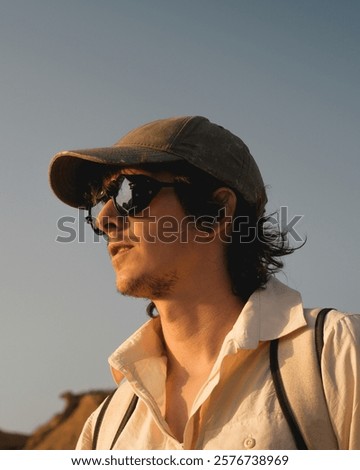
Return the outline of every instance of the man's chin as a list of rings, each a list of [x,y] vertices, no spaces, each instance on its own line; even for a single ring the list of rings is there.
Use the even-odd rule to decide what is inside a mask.
[[[141,294],[140,289],[138,288],[140,287],[135,284],[137,283],[124,282],[123,279],[120,283],[119,280],[116,284],[117,291],[118,291],[121,295],[142,298],[147,296]]]
[[[140,276],[136,278],[117,278],[116,283],[116,287],[118,292],[123,295],[138,298],[150,298],[151,294],[151,288],[152,278],[149,276]]]
[[[118,292],[125,296],[129,296],[139,298],[144,298],[154,300],[164,298],[170,294],[178,279],[178,278],[175,272],[170,272],[162,277],[146,275],[133,279],[117,279],[116,285]]]

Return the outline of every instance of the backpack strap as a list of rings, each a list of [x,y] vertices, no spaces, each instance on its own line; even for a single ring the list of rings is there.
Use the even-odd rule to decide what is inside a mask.
[[[100,431],[101,426],[106,412],[109,405],[117,389],[115,389],[106,399],[100,411],[95,424],[92,442],[92,450],[96,450],[97,446],[97,443]],[[118,438],[125,427],[127,423],[134,411],[138,400],[138,396],[134,394],[126,412],[125,413],[121,421],[110,448],[109,450],[112,450]]]
[[[315,344],[318,363],[320,372],[322,368],[321,363],[322,350],[324,345],[324,333],[323,335],[324,328],[325,318],[328,313],[333,309],[329,308],[323,308],[318,314],[316,318],[315,327]]]
[[[297,448],[301,450],[314,449],[322,450],[338,449],[338,444],[331,423],[324,393],[321,374],[321,355],[323,344],[323,330],[325,318],[330,309],[323,309],[320,313],[318,310],[306,311],[308,325],[279,340],[273,340],[270,344],[270,368],[280,405],[295,441]]]
[[[270,368],[276,393],[281,409],[288,424],[296,445],[297,450],[308,450],[305,442],[293,412],[286,393],[282,379],[278,359],[278,348],[279,340],[275,339],[270,342]]]
[[[111,445],[110,450],[112,450],[116,442],[127,423],[134,411],[136,407],[136,405],[138,401],[138,395],[134,394],[127,410],[123,418],[115,435],[113,441]]]
[[[109,405],[112,398],[116,391],[116,389],[109,395],[108,395],[103,404],[96,421],[93,434],[92,445],[92,450],[96,450],[98,438],[100,430],[101,425],[106,411]]]

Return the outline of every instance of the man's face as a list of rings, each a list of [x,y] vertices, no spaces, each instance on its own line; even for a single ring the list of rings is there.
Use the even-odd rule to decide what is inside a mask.
[[[111,201],[107,202],[99,215],[99,226],[109,237],[108,249],[116,276],[116,282],[117,288],[122,294],[154,300],[178,294],[185,289],[187,284],[202,262],[202,244],[197,243],[196,238],[199,234],[191,220],[186,215],[173,188],[165,187],[160,190],[150,203],[148,207],[134,217],[120,217]],[[152,173],[137,169],[124,169],[121,174],[139,174],[146,175],[163,182],[172,182],[175,178],[169,173]]]

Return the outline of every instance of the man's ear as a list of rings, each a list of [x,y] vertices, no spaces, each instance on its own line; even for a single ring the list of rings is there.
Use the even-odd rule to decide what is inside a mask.
[[[218,233],[226,232],[226,234],[229,230],[228,224],[232,224],[232,219],[235,213],[237,201],[236,195],[232,189],[226,187],[222,187],[217,189],[213,194],[213,198],[216,202],[219,208],[216,227]]]
[[[224,215],[232,217],[235,213],[237,199],[236,195],[232,189],[225,187],[221,187],[216,190],[213,194],[213,198],[216,202],[220,208],[220,210]]]
[[[224,239],[223,234],[228,234],[232,232],[232,219],[235,212],[237,200],[236,194],[230,188],[222,187],[212,193],[211,204],[211,208],[209,205],[209,213],[198,218],[197,221],[197,228],[202,234],[196,238],[199,242],[200,238],[204,243],[210,241],[219,236],[222,241]]]

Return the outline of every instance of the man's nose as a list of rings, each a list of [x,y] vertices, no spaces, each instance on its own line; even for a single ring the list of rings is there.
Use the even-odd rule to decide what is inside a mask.
[[[97,217],[97,225],[99,229],[103,232],[110,238],[115,239],[119,237],[120,233],[124,232],[125,226],[125,222],[126,217],[120,215],[115,208],[112,200],[109,200],[103,207],[99,213]]]

